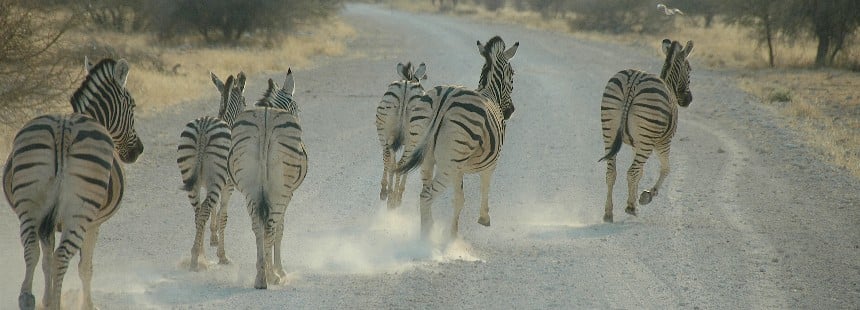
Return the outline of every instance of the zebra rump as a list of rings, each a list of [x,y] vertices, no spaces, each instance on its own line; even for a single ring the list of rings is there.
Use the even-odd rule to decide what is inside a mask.
[[[217,118],[206,116],[194,120],[188,123],[180,136],[180,142],[178,148],[179,155],[177,159],[181,172],[184,191],[189,191],[200,187],[198,183],[206,178],[203,174],[207,171],[226,171],[227,158],[231,144],[231,132],[227,123]],[[210,176],[219,178],[223,185],[226,181],[226,175]],[[207,156],[214,160],[206,160]]]

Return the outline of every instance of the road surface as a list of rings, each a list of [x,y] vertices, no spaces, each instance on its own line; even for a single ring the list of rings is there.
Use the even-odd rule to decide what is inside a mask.
[[[614,224],[602,224],[605,164],[596,162],[603,155],[598,106],[605,82],[617,71],[634,67],[658,73],[662,60],[658,49],[584,41],[563,34],[439,15],[405,13],[374,5],[349,4],[342,15],[357,31],[344,58],[318,59],[316,67],[294,71],[306,146],[310,157],[309,174],[288,207],[283,245],[287,282],[262,291],[253,289],[255,249],[243,198],[237,192],[231,201],[226,239],[231,265],[219,266],[211,248],[206,253],[213,265],[201,273],[187,270],[193,234],[193,212],[182,190],[175,160],[176,143],[183,124],[198,116],[217,112],[215,88],[199,102],[186,103],[136,122],[147,151],[137,163],[126,166],[128,187],[122,209],[103,226],[95,251],[93,297],[100,309],[191,308],[220,309],[432,308],[467,309],[627,308],[631,309],[854,308],[860,305],[860,181],[823,162],[773,116],[734,86],[735,72],[712,71],[693,61],[693,105],[680,111],[680,124],[672,146],[672,171],[661,193],[634,218],[622,212],[626,194],[626,171],[631,159],[629,146],[620,151]],[[492,227],[478,226],[479,177],[466,177],[466,205],[461,218],[461,240],[424,244],[418,241],[418,175],[411,175],[403,207],[390,213],[378,199],[382,164],[374,123],[375,107],[395,73],[396,62],[426,62],[429,78],[424,85],[460,84],[475,88],[483,61],[475,45],[499,34],[508,44],[521,43],[513,61],[515,114],[509,123],[502,156],[490,192]],[[10,209],[0,210],[1,309],[14,309],[24,268],[17,221]],[[268,77],[283,81],[283,71],[250,77],[245,94],[251,102],[261,97]],[[80,285],[74,265],[66,276],[64,303],[75,305]],[[450,192],[433,207],[437,223],[446,226],[452,210]],[[657,159],[650,159],[640,189],[656,181]],[[41,268],[37,268],[34,291],[41,300]]]

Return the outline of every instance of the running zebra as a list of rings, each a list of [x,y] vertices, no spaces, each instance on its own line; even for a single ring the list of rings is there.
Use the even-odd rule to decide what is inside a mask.
[[[477,42],[479,52],[485,59],[477,90],[472,91],[460,86],[438,86],[429,92],[435,112],[422,140],[414,149],[408,145],[404,155],[408,158],[398,169],[398,174],[408,171],[422,164],[423,189],[420,196],[420,209],[422,237],[426,239],[432,226],[431,204],[449,185],[454,187],[453,205],[454,209],[451,231],[452,238],[458,234],[458,220],[464,204],[463,177],[465,173],[480,173],[481,180],[482,203],[478,222],[486,227],[490,225],[488,198],[491,179],[499,157],[504,138],[505,123],[515,111],[511,97],[514,73],[509,61],[516,53],[519,43],[515,43],[511,48],[506,49],[504,41],[497,36],[490,39],[485,46]]]
[[[660,175],[654,187],[641,193],[638,204],[647,205],[657,193],[662,183],[669,172],[669,157],[670,143],[676,129],[678,113],[677,105],[687,107],[693,100],[690,88],[690,75],[691,69],[688,60],[693,48],[693,41],[688,41],[685,48],[679,42],[663,39],[662,48],[666,58],[659,77],[653,74],[631,69],[618,72],[608,82],[602,98],[601,109],[601,120],[606,155],[599,160],[607,160],[606,182],[608,189],[605,207],[604,222],[613,222],[613,212],[612,194],[616,176],[615,157],[624,142],[634,148],[635,156],[632,164],[628,171],[628,198],[625,212],[636,216],[636,203],[635,198],[643,166],[653,150],[657,151],[660,161]]]
[[[45,284],[43,306],[48,309],[60,309],[62,283],[70,260],[80,249],[79,275],[82,283],[83,309],[93,309],[91,290],[93,252],[100,225],[116,212],[123,195],[124,179],[121,162],[134,163],[145,149],[134,128],[134,100],[125,85],[130,65],[124,60],[104,59],[94,66],[85,58],[86,78],[70,99],[74,114],[50,114],[37,117],[26,124],[15,136],[13,148],[7,160],[3,174],[4,191],[9,204],[21,222],[20,233],[26,267],[26,273],[18,300],[20,309],[34,309],[36,305],[32,289],[34,271],[40,255],[39,241],[45,254],[42,261]],[[61,233],[59,245],[55,248],[55,232]]]
[[[227,167],[227,157],[232,144],[230,127],[237,114],[245,109],[245,99],[243,95],[246,77],[241,71],[235,80],[231,74],[225,84],[212,72],[211,79],[221,94],[218,117],[204,116],[187,123],[179,138],[177,163],[181,173],[183,184],[182,189],[186,191],[191,204],[194,209],[196,232],[191,252],[190,268],[195,271],[199,271],[199,260],[205,261],[203,242],[205,224],[211,215],[211,245],[216,246],[219,264],[226,264],[230,262],[226,255],[224,247],[224,230],[227,220],[227,210],[233,187]],[[199,197],[201,189],[205,198],[201,204]],[[211,212],[218,206],[218,213]]]
[[[238,190],[245,195],[257,247],[257,271],[254,288],[266,289],[268,283],[279,284],[286,275],[281,264],[281,244],[284,226],[284,214],[294,192],[301,184],[307,173],[307,156],[301,137],[302,132],[298,115],[298,106],[293,99],[294,83],[292,72],[288,70],[283,88],[279,88],[270,78],[264,97],[252,108],[238,115],[232,128],[233,144],[228,160],[230,172]]]
[[[407,175],[395,173],[396,165],[395,156],[403,145],[408,130],[410,139],[414,140],[427,129],[409,126],[420,122],[411,122],[411,118],[426,119],[429,115],[417,115],[407,110],[417,105],[425,105],[429,113],[430,102],[419,80],[427,78],[425,74],[426,66],[422,62],[416,70],[409,61],[406,65],[397,63],[397,71],[402,79],[391,83],[379,104],[376,115],[376,124],[378,135],[383,151],[383,174],[381,182],[380,200],[387,200],[388,208],[393,209],[400,205]]]

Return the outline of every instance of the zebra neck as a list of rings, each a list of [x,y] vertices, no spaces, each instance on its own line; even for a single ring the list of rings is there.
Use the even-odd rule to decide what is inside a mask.
[[[99,109],[100,105],[87,99],[87,96],[81,96],[78,98],[73,98],[72,104],[74,112],[80,114],[86,115],[94,119],[110,131],[111,130],[107,121],[104,117],[107,117],[106,113],[100,113]],[[113,134],[112,130],[110,134]]]
[[[485,97],[491,99],[501,110],[501,93],[495,88],[483,86],[479,86],[479,87],[476,91]]]
[[[666,65],[663,69],[661,73],[660,77],[664,82],[668,88],[672,91],[677,98],[679,94],[679,71],[676,66]]]

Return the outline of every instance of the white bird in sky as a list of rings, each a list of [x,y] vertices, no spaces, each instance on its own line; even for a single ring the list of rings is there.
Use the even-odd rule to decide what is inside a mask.
[[[670,8],[663,4],[657,4],[657,8],[662,11],[665,15],[672,15],[676,14],[683,15],[685,14],[680,10],[676,8]]]

